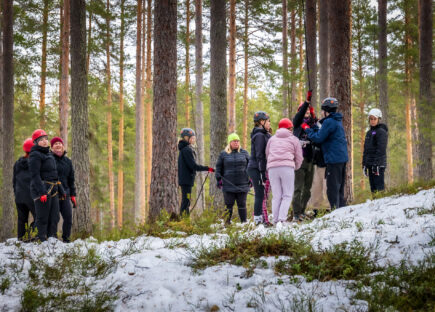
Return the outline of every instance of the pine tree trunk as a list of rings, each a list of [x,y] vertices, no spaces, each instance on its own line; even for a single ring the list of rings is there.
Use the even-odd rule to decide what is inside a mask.
[[[118,201],[117,206],[117,224],[120,229],[123,224],[123,209],[124,195],[123,197],[124,179],[123,165],[124,157],[124,48],[125,26],[125,14],[124,16],[125,8],[125,0],[121,0],[120,4],[121,8],[120,35],[120,48],[119,65],[120,69],[119,76],[120,74],[119,89],[119,104],[120,118],[118,128],[119,126],[118,159],[119,163],[118,170],[118,182],[117,197]]]
[[[134,208],[135,222],[139,224],[143,223],[145,218],[144,211],[145,213],[145,168],[144,153],[145,151],[144,146],[145,142],[144,137],[144,104],[142,98],[142,84],[141,80],[142,68],[142,60],[141,55],[142,47],[141,43],[142,39],[142,0],[137,0],[137,16],[136,51],[136,93],[135,97],[136,109],[136,130],[135,163],[136,167],[135,174],[135,195]]]
[[[72,144],[72,160],[75,171],[75,180],[77,192],[78,206],[73,213],[73,232],[88,235],[92,233],[92,229],[90,199],[90,174],[89,146],[88,113],[88,91],[86,65],[86,6],[84,0],[76,0],[71,2],[70,18],[71,50],[71,122]]]
[[[86,72],[89,73],[90,65],[91,45],[92,35],[92,13],[93,12],[89,11],[88,24],[88,32],[87,37],[88,41],[87,46],[88,48],[86,58]]]
[[[197,137],[198,161],[202,165],[205,161],[204,136],[204,128],[203,105],[202,99],[203,89],[203,46],[202,42],[203,38],[202,29],[202,0],[195,0],[195,76],[196,112],[195,124],[196,130],[199,135]],[[197,187],[197,193],[198,203],[197,201],[198,210],[203,211],[205,202],[204,192],[199,193],[201,188]],[[204,178],[203,173],[198,173],[197,176],[196,185],[202,185]]]
[[[360,118],[359,122],[360,130],[360,146],[361,154],[360,161],[362,165],[365,139],[365,135],[366,123],[367,118],[365,118],[365,113],[364,109],[365,109],[364,83],[363,62],[362,56],[363,51],[363,47],[361,39],[362,33],[361,35],[363,25],[361,25],[360,21],[355,21],[359,24],[356,26],[360,33],[353,39],[357,41],[357,65],[358,71],[357,75],[359,82],[359,97],[358,102],[360,113]],[[364,175],[361,175],[360,186],[361,190],[365,190],[365,180]]]
[[[166,209],[169,214],[176,214],[178,202],[177,195],[177,174],[175,174],[177,166],[177,141],[176,137],[177,129],[177,103],[176,99],[177,83],[177,0],[167,0],[165,1],[156,1],[154,8],[155,19],[154,24],[154,83],[153,92],[154,96],[153,103],[154,110],[153,117],[154,124],[153,129],[153,162],[151,186],[149,219],[152,223],[158,216],[162,209]]]
[[[60,89],[59,96],[59,103],[60,135],[63,140],[65,149],[67,150],[68,144],[68,114],[69,106],[68,108],[69,86],[69,32],[70,24],[69,26],[70,12],[70,0],[63,0],[62,28],[61,29],[61,56],[60,60],[61,66]]]
[[[230,0],[230,17],[229,21],[230,25],[229,34],[229,106],[228,104],[229,112],[229,118],[228,122],[229,126],[228,132],[231,133],[236,131],[236,108],[235,99],[236,77],[236,15],[236,0]]]
[[[299,13],[299,78],[300,76],[298,87],[298,103],[302,102],[303,100],[302,94],[304,86],[302,77],[304,76],[304,59],[305,61],[304,54],[304,50],[303,46],[304,46],[303,36],[304,30],[303,22],[302,7]]]
[[[0,44],[0,112],[2,112],[0,116],[0,167],[4,166],[3,165],[3,160],[2,162],[3,156],[3,116],[3,72],[4,68],[3,53],[3,46],[4,45]],[[0,14],[0,24],[2,28],[0,32],[0,43],[3,43],[4,34],[3,15],[3,11],[2,9],[2,14]],[[2,1],[1,7],[3,7],[3,3]]]
[[[2,224],[0,232],[0,240],[3,241],[13,236],[15,226],[14,207],[14,193],[11,181],[13,180],[14,150],[14,85],[13,50],[13,0],[2,0],[3,18],[3,22],[2,26],[3,36],[3,69],[2,73],[3,87],[3,108],[2,112],[3,120],[3,150],[2,176],[3,180],[1,202],[2,208]]]
[[[314,92],[312,94],[311,105],[317,108],[317,47],[317,33],[316,23],[317,19],[316,14],[316,0],[306,0],[305,3],[306,36],[306,40],[307,66],[307,83],[308,89],[310,89]]]
[[[418,170],[418,179],[425,181],[429,181],[433,178],[432,163],[432,134],[433,136],[432,120],[434,113],[432,98],[431,84],[432,74],[432,64],[433,60],[432,56],[433,24],[433,9],[431,0],[419,0],[420,13],[419,34],[419,49],[420,71],[420,83],[417,113],[419,129],[419,135],[417,148],[419,157],[417,162]]]
[[[40,128],[45,128],[45,99],[46,87],[47,65],[47,40],[48,22],[49,0],[44,0],[43,14],[42,19],[42,44],[41,61],[40,94],[39,104],[40,114]]]
[[[227,79],[226,50],[226,19],[225,0],[211,0],[211,5],[210,44],[211,51],[210,68],[210,116],[213,116],[210,121],[210,162],[211,166],[215,166],[217,160],[220,153],[226,144],[227,128],[227,94],[226,83]],[[217,187],[215,183],[210,183],[210,194],[214,199],[214,206],[218,209],[223,208],[223,197],[222,193]]]
[[[382,112],[382,121],[388,125],[388,82],[387,71],[388,73],[387,64],[387,22],[386,18],[387,14],[387,0],[378,0],[378,25],[379,29],[378,40],[378,46],[379,68],[378,80],[379,86],[379,106]]]
[[[148,121],[146,125],[147,139],[147,147],[146,151],[147,167],[146,186],[147,210],[149,214],[149,211],[150,185],[151,181],[152,161],[152,154],[153,142],[152,129],[153,121],[152,116],[153,112],[152,91],[151,53],[152,19],[152,0],[147,0],[147,33],[146,37],[147,42],[146,61],[146,117]]]
[[[282,115],[287,117],[289,113],[288,104],[288,75],[288,17],[288,13],[287,0],[283,0],[282,3],[282,44],[283,66],[283,74],[282,97]]]
[[[249,26],[249,0],[245,0],[244,33],[243,42],[244,40],[244,82],[243,105],[243,114],[242,119],[243,117],[242,125],[243,123],[242,146],[243,148],[247,149],[248,135],[248,90],[249,86],[248,81],[249,75],[248,71],[249,63],[249,38],[248,34]]]
[[[346,135],[349,159],[346,166],[345,195],[346,202],[349,203],[353,200],[353,146],[352,131],[353,127],[352,122],[351,89],[351,48],[350,44],[351,36],[351,4],[350,0],[330,0],[329,16],[333,22],[330,25],[330,37],[331,87],[331,96],[336,97],[339,103],[339,109],[343,115],[343,124]]]
[[[106,77],[107,99],[107,135],[108,169],[109,191],[110,224],[110,228],[113,229],[115,226],[115,193],[114,184],[113,161],[113,153],[112,130],[112,90],[111,83],[110,60],[110,4],[109,0],[106,0],[106,7],[107,10],[106,15]]]
[[[319,0],[319,90],[320,104],[323,99],[329,96],[329,44],[328,19],[328,1]]]
[[[187,127],[190,127],[190,71],[190,0],[186,0],[186,36],[185,55],[186,53],[185,62],[185,111],[186,123]]]
[[[291,13],[291,20],[290,25],[291,23],[290,38],[290,51],[291,57],[290,55],[291,63],[290,61],[291,73],[291,81],[290,85],[291,93],[291,99],[289,107],[290,107],[289,111],[289,115],[292,116],[293,114],[293,107],[298,106],[297,99],[297,95],[296,82],[298,79],[296,75],[296,60],[297,56],[296,51],[296,12],[295,8],[292,8]]]

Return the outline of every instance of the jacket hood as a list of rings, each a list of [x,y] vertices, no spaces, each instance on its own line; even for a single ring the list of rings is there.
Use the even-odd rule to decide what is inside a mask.
[[[257,127],[253,128],[253,129],[250,135],[251,139],[255,134],[260,133],[269,133],[262,127]]]
[[[385,130],[387,132],[388,132],[388,128],[387,125],[383,124],[379,124],[374,127],[369,127],[372,129],[381,128]]]
[[[47,154],[50,150],[50,148],[48,147],[43,147],[38,145],[34,145],[31,149],[31,152],[36,151],[38,151],[42,153],[46,153]]]
[[[328,117],[330,116],[332,118],[338,121],[342,121],[343,117],[344,116],[340,113],[335,112],[331,113]]]
[[[275,134],[277,136],[275,137],[282,138],[286,138],[292,136],[292,134],[289,130],[284,128],[281,128],[277,130]]]
[[[180,140],[178,144],[178,149],[181,150],[190,144],[188,142],[184,140]]]

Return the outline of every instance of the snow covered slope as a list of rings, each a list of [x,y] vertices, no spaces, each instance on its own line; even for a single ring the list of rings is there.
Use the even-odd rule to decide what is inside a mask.
[[[256,268],[251,278],[244,277],[244,268],[228,264],[224,264],[208,268],[198,273],[193,273],[189,263],[192,249],[222,243],[226,238],[225,234],[166,239],[142,236],[137,238],[98,244],[93,238],[68,244],[52,239],[39,245],[18,243],[14,238],[0,245],[0,283],[8,278],[10,284],[0,296],[0,311],[20,311],[22,292],[30,282],[29,271],[35,261],[51,264],[74,253],[84,255],[91,250],[95,251],[101,261],[111,264],[111,268],[100,278],[94,275],[95,264],[88,268],[89,272],[64,272],[86,284],[90,289],[86,296],[105,291],[111,295],[117,295],[114,305],[115,311],[293,311],[304,310],[310,305],[317,311],[363,311],[368,308],[365,302],[352,300],[353,293],[346,286],[348,281],[308,282],[301,277],[276,276],[273,269],[274,257],[264,258],[270,265],[266,268]],[[415,264],[427,255],[435,252],[434,242],[435,236],[435,189],[420,192],[415,195],[389,197],[339,209],[308,224],[293,224],[266,229],[262,226],[247,231],[245,235],[267,235],[278,232],[287,232],[310,239],[314,248],[324,248],[346,241],[357,240],[376,251],[373,256],[379,265],[397,264],[402,260]],[[66,291],[57,287],[48,285],[37,289],[44,293]],[[83,300],[83,294],[77,293],[74,300]],[[240,226],[240,230],[245,231],[247,227]]]

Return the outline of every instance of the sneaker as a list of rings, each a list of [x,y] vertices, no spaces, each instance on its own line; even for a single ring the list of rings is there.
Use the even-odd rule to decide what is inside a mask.
[[[263,224],[263,216],[261,215],[259,216],[254,216],[254,224],[257,225]]]
[[[292,222],[298,222],[298,223],[302,221],[300,216],[294,216],[292,220]]]

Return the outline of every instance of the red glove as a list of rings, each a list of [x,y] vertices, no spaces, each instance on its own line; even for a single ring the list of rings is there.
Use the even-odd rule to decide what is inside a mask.
[[[306,123],[303,123],[301,126],[303,130],[305,130],[311,127]]]
[[[215,169],[214,169],[210,167],[208,168],[208,172],[212,172],[210,173],[215,172]]]
[[[74,209],[77,205],[75,196],[71,196],[71,200],[73,204]]]
[[[43,203],[47,202],[47,195],[43,195],[40,197],[40,201]]]
[[[309,109],[310,113],[313,119],[315,118],[315,114],[314,109],[310,104]]]
[[[307,93],[306,101],[309,102],[311,102],[312,94],[312,90],[309,90]]]

